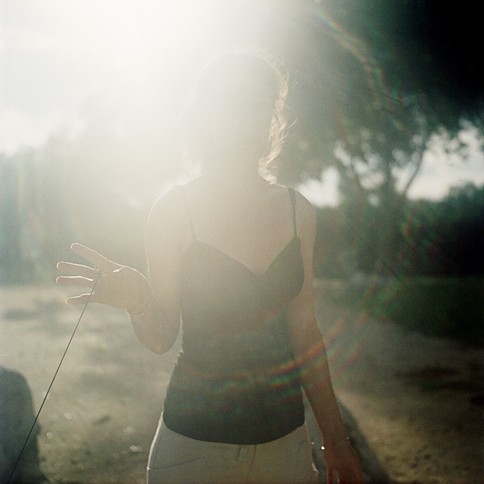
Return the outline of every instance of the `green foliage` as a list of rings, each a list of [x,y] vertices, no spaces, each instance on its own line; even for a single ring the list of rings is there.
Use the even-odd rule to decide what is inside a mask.
[[[426,117],[452,131],[459,128],[459,121],[464,118],[482,127],[483,75],[476,67],[475,60],[480,55],[480,19],[472,14],[472,5],[468,2],[458,6],[448,2],[409,0],[328,0],[319,4],[341,25],[365,44],[381,77],[380,87],[386,90],[387,97],[399,98],[402,103],[415,102],[421,107]]]
[[[451,4],[413,0],[328,0],[324,2],[289,0],[273,4],[273,14],[287,34],[287,44],[283,41],[275,47],[286,59],[290,73],[294,73],[294,84],[289,103],[298,117],[288,144],[287,162],[282,166],[282,180],[295,180],[302,176],[319,177],[322,169],[332,165],[338,169],[345,184],[342,190],[354,190],[358,180],[367,186],[378,186],[384,182],[395,187],[395,178],[401,177],[400,168],[418,169],[419,157],[433,134],[445,134],[454,139],[466,122],[482,132],[483,124],[484,80],[474,61],[480,54],[479,20],[463,6],[457,9]],[[352,161],[335,156],[334,147],[339,144]],[[284,11],[298,14],[284,20],[280,12]]]
[[[484,341],[484,279],[477,277],[461,278],[395,278],[383,284],[368,288],[364,293],[360,292],[359,297],[360,306],[368,312],[370,316],[382,320],[391,320],[410,330],[415,330],[429,335],[453,338],[470,344],[483,345]]]
[[[334,277],[347,277],[356,271],[416,274],[482,274],[482,263],[478,263],[482,221],[482,193],[454,193],[444,205],[407,203],[406,192],[418,171],[426,144],[433,133],[444,131],[452,139],[464,119],[482,130],[482,84],[472,56],[480,30],[475,28],[476,15],[449,40],[449,20],[438,16],[441,11],[449,12],[449,7],[433,2],[385,0],[269,1],[250,3],[263,29],[240,29],[253,42],[270,47],[287,62],[291,87],[289,102],[292,127],[279,180],[292,182],[311,176],[319,178],[323,169],[335,165],[341,177],[342,207],[319,211],[316,274]],[[70,241],[77,240],[94,246],[126,264],[142,265],[143,226],[151,203],[162,190],[163,183],[180,175],[181,148],[176,133],[176,120],[189,81],[199,66],[183,58],[178,62],[183,82],[176,83],[177,75],[164,70],[157,96],[153,90],[143,96],[127,91],[111,106],[102,93],[95,94],[85,106],[85,126],[75,139],[62,132],[38,149],[23,151],[11,156],[0,156],[0,254],[0,282],[30,280],[43,274],[53,275],[55,261],[66,254]],[[403,169],[411,174],[404,189],[397,192]],[[466,9],[460,8],[450,12],[462,20]],[[245,40],[234,35],[234,45]],[[449,59],[461,64],[454,70]]]
[[[343,212],[340,208],[334,208],[326,207],[317,210],[317,229],[314,256],[314,266],[316,276],[330,278],[345,278],[350,276],[354,270],[354,250],[351,245],[345,232],[346,228],[346,223]]]
[[[484,186],[467,185],[453,188],[444,200],[436,202],[424,200],[410,202],[399,212],[386,207],[362,203],[358,205],[346,203],[339,207],[319,209],[315,264],[315,274],[321,277],[345,278],[356,272],[389,276],[402,275],[409,276],[484,275],[484,259],[482,255],[484,236]]]
[[[403,217],[400,229],[402,236],[402,242],[399,254],[401,269],[408,274],[433,275],[484,275],[484,259],[482,255],[482,248],[484,240],[484,186],[478,187],[472,184],[468,184],[464,186],[451,189],[448,196],[440,202],[419,201],[411,203]]]

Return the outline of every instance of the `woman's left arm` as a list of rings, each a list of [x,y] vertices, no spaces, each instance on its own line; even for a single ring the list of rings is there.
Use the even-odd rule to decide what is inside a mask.
[[[297,199],[297,209],[298,231],[301,241],[301,251],[304,265],[305,277],[303,286],[297,297],[291,301],[288,309],[289,331],[292,349],[300,370],[302,384],[323,437],[328,474],[328,482],[355,483],[363,482],[362,474],[356,453],[347,437],[345,427],[341,417],[332,385],[326,353],[325,345],[315,317],[313,289],[313,255],[316,227],[314,208],[305,198],[298,194]]]

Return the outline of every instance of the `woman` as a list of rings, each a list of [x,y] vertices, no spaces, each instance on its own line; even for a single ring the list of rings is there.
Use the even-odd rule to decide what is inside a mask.
[[[265,180],[259,170],[279,154],[285,126],[283,112],[287,84],[277,67],[262,56],[241,52],[220,55],[201,72],[181,122],[188,154],[199,163],[202,174],[183,186],[176,186],[154,203],[146,228],[147,278],[131,267],[121,266],[85,246],[74,244],[71,249],[91,262],[95,268],[60,261],[57,268],[66,275],[57,279],[62,284],[83,284],[94,290],[90,300],[127,309],[137,336],[150,350],[162,354],[173,345],[183,319],[182,349],[170,381],[160,422],[150,452],[147,471],[148,483],[197,482],[313,482],[317,479],[304,419],[302,388],[306,393],[323,436],[329,482],[361,482],[361,470],[346,433],[332,389],[324,345],[314,314],[312,260],[316,216],[310,203],[296,191]],[[86,303],[88,293],[68,298],[68,303]]]

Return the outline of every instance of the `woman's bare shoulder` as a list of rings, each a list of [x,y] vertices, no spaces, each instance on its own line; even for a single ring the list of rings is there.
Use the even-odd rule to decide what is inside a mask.
[[[157,197],[153,203],[151,209],[150,217],[166,217],[170,218],[179,215],[183,206],[183,198],[182,189],[178,184],[170,188],[162,194]]]
[[[148,246],[153,247],[155,251],[159,251],[160,244],[164,244],[170,246],[176,246],[182,248],[186,247],[191,239],[190,220],[186,205],[184,200],[183,187],[176,185],[169,189],[155,200],[151,208],[146,228],[146,242]]]
[[[152,233],[156,237],[161,236],[160,231],[165,233],[164,238],[167,234],[176,235],[183,240],[188,239],[190,231],[189,229],[190,225],[189,216],[185,199],[184,186],[180,185],[174,185],[158,197],[152,205],[148,219],[147,229],[148,233]]]

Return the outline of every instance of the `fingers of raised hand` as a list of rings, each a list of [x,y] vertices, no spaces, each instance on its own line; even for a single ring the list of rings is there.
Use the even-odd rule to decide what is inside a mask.
[[[67,276],[78,276],[87,278],[93,280],[97,277],[98,272],[94,268],[79,264],[61,261],[57,264],[57,268],[59,271]]]
[[[93,285],[93,280],[85,277],[77,276],[59,276],[56,280],[57,283],[62,285],[69,286],[77,286],[92,287]]]
[[[94,280],[97,278],[98,272],[93,268],[83,265],[66,262],[59,262],[57,265],[58,270],[66,275],[57,277],[56,281],[58,284],[72,286],[83,286],[88,287],[92,286]]]
[[[95,293],[91,294],[90,293],[86,293],[77,296],[73,296],[66,299],[65,302],[68,304],[86,304],[90,301],[92,302],[96,302],[95,299]]]
[[[117,265],[101,254],[94,250],[88,247],[78,243],[73,243],[71,246],[71,250],[82,257],[88,260],[98,269],[103,272],[107,270],[111,270]]]

